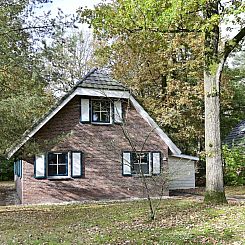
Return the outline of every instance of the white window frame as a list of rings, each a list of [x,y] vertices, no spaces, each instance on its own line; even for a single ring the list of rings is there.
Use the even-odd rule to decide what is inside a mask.
[[[64,179],[71,178],[70,169],[70,164],[71,166],[70,159],[70,152],[62,152],[56,151],[58,152],[48,152],[47,155],[46,172],[47,170],[46,174],[48,179]],[[49,164],[49,154],[56,154],[57,156],[57,161],[58,159],[58,155],[62,154],[66,154],[67,156],[67,163],[65,164],[66,166],[66,175],[49,175],[49,166],[52,164]],[[59,165],[65,165],[63,164],[55,164],[53,165],[57,165],[57,170]]]
[[[91,99],[91,124],[112,124],[112,105],[111,101],[103,99]],[[102,113],[108,113],[108,111],[102,111],[101,108],[101,102],[103,102],[104,101],[109,103],[109,122],[101,121],[94,121],[93,118],[93,113],[95,112],[100,113],[100,118]],[[93,108],[93,102],[99,102],[100,104],[100,110],[98,111],[94,111]]]
[[[141,176],[143,174],[145,176],[151,176],[151,152],[131,152],[132,157],[131,158],[131,164],[132,172],[132,176]],[[148,165],[148,173],[134,173],[133,171],[134,165],[141,165],[139,164],[144,165]],[[134,158],[133,156],[134,154],[138,155],[139,154],[147,154],[147,163],[145,162],[139,162],[137,163],[133,162]],[[140,158],[141,160],[141,155]]]

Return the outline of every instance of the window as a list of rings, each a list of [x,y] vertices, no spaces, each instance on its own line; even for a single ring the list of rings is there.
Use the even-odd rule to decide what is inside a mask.
[[[92,105],[92,122],[105,123],[110,123],[111,113],[111,105],[109,101],[105,100],[93,100],[91,101]]]
[[[94,99],[86,98],[81,98],[81,119],[80,119],[82,123],[106,124],[108,125],[114,123],[119,124],[123,122],[123,111],[122,100],[120,99],[117,100],[113,99],[108,99],[104,98],[102,99],[92,98]]]
[[[46,178],[51,179],[61,179],[78,178],[82,178],[83,176],[83,167],[82,162],[83,156],[81,151],[70,151],[68,152],[59,152],[39,153],[41,154],[35,156],[34,165],[34,177],[37,179],[42,179]]]
[[[149,153],[137,153],[133,152],[132,155],[132,174],[149,174]]]
[[[123,176],[142,175],[140,174],[149,175],[158,175],[161,173],[162,163],[161,163],[163,158],[160,151],[144,152],[136,152],[124,151],[122,154],[122,172]]]
[[[49,153],[48,156],[48,176],[67,176],[68,174],[68,153]]]

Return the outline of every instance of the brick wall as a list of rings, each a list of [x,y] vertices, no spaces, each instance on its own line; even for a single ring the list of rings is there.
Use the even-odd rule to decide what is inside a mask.
[[[79,179],[62,180],[34,179],[34,160],[29,160],[23,161],[23,199],[22,203],[37,203],[73,201],[108,199],[117,199],[133,197],[141,197],[145,196],[144,189],[142,185],[142,179],[138,177],[126,177],[122,176],[122,165],[121,161],[122,155],[122,151],[133,150],[126,138],[120,125],[98,125],[84,124],[80,123],[80,97],[76,96],[63,108],[42,128],[34,135],[34,139],[39,142],[55,139],[62,133],[68,134],[65,138],[55,146],[44,147],[44,151],[67,151],[78,150],[84,152],[83,166],[85,175]],[[131,107],[126,116],[126,122],[124,128],[128,133],[137,150],[141,150],[142,145],[144,144],[144,151],[161,151],[167,158],[168,147],[160,138],[152,129],[142,117]],[[160,180],[156,182],[151,178],[146,178],[154,195],[157,195],[161,189]],[[145,144],[143,143],[148,136],[148,138]],[[169,194],[166,190],[165,195]]]

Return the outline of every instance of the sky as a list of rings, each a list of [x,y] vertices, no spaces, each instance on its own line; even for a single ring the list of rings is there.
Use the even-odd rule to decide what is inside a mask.
[[[103,1],[101,0],[52,0],[52,3],[47,3],[42,5],[44,6],[40,9],[38,9],[38,13],[46,12],[51,11],[52,16],[56,16],[57,12],[58,12],[58,8],[62,9],[62,11],[66,14],[76,14],[76,10],[80,7],[85,7],[92,8],[99,3]],[[91,29],[89,29],[87,24],[82,24],[84,25],[78,25],[81,30],[85,33],[87,33],[85,32],[91,33]]]
[[[72,14],[76,12],[76,9],[80,8],[78,7],[83,7],[87,6],[89,8],[93,8],[94,5],[96,5],[102,1],[100,0],[53,0],[52,3],[44,4],[44,6],[42,10],[47,11],[51,10],[53,14],[54,13],[57,12],[57,9],[60,8],[66,13],[68,14]]]

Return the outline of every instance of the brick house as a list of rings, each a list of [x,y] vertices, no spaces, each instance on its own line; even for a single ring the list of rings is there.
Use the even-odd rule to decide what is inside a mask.
[[[17,194],[22,204],[37,203],[52,203],[56,202],[113,199],[119,199],[145,196],[145,190],[142,185],[141,173],[147,176],[146,180],[152,195],[168,195],[168,190],[178,188],[190,188],[195,186],[195,174],[194,163],[198,158],[181,154],[180,150],[162,130],[121,83],[94,69],[66,95],[62,98],[58,104],[26,133],[18,143],[9,150],[8,157],[16,158],[15,167],[15,179]],[[34,154],[28,153],[27,145],[32,143],[39,146],[39,151]],[[171,176],[176,171],[182,174],[176,179],[170,178],[169,182],[163,173],[169,170]]]

